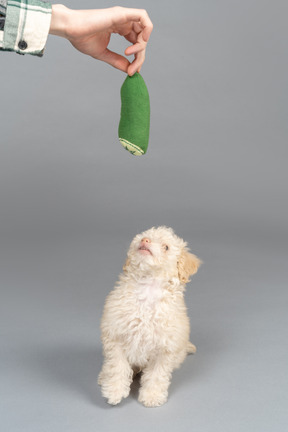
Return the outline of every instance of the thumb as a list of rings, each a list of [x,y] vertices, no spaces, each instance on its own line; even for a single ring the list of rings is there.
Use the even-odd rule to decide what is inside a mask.
[[[106,48],[104,52],[100,56],[96,57],[100,60],[103,61],[120,70],[126,73],[130,64],[130,63],[127,58],[123,56],[111,51],[107,48]]]

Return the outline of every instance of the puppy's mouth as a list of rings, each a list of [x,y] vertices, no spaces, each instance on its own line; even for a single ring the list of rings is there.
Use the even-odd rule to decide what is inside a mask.
[[[138,250],[141,254],[146,255],[153,255],[149,248],[143,245],[141,245]]]

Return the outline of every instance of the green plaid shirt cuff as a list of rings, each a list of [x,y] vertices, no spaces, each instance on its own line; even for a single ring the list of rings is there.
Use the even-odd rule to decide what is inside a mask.
[[[7,0],[0,0],[0,15],[4,15],[5,17],[6,12],[6,8]]]
[[[52,8],[51,4],[43,1],[35,0],[7,0],[7,6],[4,27],[1,31],[1,24],[0,27],[0,50],[14,51],[20,54],[30,54],[40,56],[42,57],[49,31],[51,18]]]

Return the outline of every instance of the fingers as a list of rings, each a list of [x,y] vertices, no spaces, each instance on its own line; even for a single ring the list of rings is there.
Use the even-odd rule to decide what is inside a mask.
[[[125,51],[125,55],[129,56],[134,54],[134,55],[146,49],[146,43],[144,47],[143,48],[143,44],[139,42],[138,42],[133,45],[128,47]]]
[[[83,26],[82,32],[70,42],[80,51],[93,57],[103,61],[122,71],[126,72],[131,76],[140,70],[145,59],[146,46],[152,31],[153,25],[146,11],[145,10],[116,7],[100,10],[89,14],[90,25]],[[117,33],[127,39],[132,45],[125,50],[125,55],[129,56],[134,54],[134,60],[130,63],[127,58],[108,49],[111,33]]]
[[[143,51],[135,55],[135,57],[134,61],[130,64],[128,60],[124,57],[116,53],[111,51],[107,48],[104,53],[100,56],[96,57],[100,60],[103,61],[120,70],[126,73],[130,76],[133,76],[136,72],[140,72],[143,63],[145,59],[145,52]]]
[[[135,57],[134,61],[128,66],[127,72],[129,76],[131,76],[135,74],[136,72],[140,72],[140,71],[145,59],[145,50],[136,54]]]
[[[113,52],[108,49],[106,49],[101,55],[101,56],[96,57],[100,60],[103,61],[120,70],[126,73],[127,73],[130,62],[124,57],[114,52]]]
[[[134,21],[136,23],[140,23],[142,28],[142,32],[143,40],[147,43],[149,39],[153,29],[153,25],[150,19],[146,10],[134,9],[127,9],[127,16],[128,20]]]
[[[133,44],[134,44],[138,41],[137,40],[138,35],[133,31],[130,32],[130,33],[124,36],[126,40],[127,40]]]
[[[129,56],[134,54],[135,58],[128,68],[128,73],[131,77],[135,73],[140,71],[143,64],[145,60],[146,47],[150,36],[153,29],[153,25],[146,11],[142,10],[138,12],[142,15],[139,17],[139,21],[133,23],[133,31],[137,36],[137,41],[131,40],[134,45],[128,47],[125,51],[125,55]]]
[[[130,76],[133,76],[136,72],[140,72],[140,71],[145,59],[145,49],[135,54],[135,57],[132,63],[129,62],[128,59],[116,53],[107,49],[100,55],[102,56],[97,56],[98,59],[105,62],[118,69],[126,73]]]
[[[143,28],[139,22],[134,22],[133,25],[133,29],[134,31],[137,35],[143,31]]]
[[[137,38],[137,42],[133,45],[129,47],[125,50],[125,55],[133,55],[133,53],[135,57],[133,62],[132,62],[128,68],[128,74],[131,76],[135,73],[140,71],[145,59],[146,48],[147,42],[143,41],[143,37],[141,33],[140,33]]]

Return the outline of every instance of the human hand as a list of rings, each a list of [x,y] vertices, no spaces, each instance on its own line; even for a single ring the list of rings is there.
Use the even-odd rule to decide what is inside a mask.
[[[52,5],[52,13],[51,24],[49,33],[64,37],[69,40],[76,49],[83,53],[105,62],[127,73],[131,76],[140,71],[145,59],[146,46],[153,28],[153,24],[145,10],[115,7],[105,9],[85,10],[72,10],[62,5]],[[111,36],[114,33],[124,36],[126,40],[132,43],[125,51],[126,56],[134,55],[134,60],[130,63],[127,58],[108,49]]]

